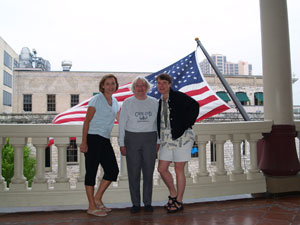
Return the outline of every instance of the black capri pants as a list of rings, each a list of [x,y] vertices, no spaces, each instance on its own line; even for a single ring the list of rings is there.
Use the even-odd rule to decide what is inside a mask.
[[[110,181],[116,181],[119,173],[119,170],[114,152],[110,140],[99,135],[91,134],[87,134],[87,140],[88,150],[85,154],[85,166],[86,170],[85,179],[85,185],[90,186],[94,186],[99,164],[101,164],[104,171],[103,179]]]

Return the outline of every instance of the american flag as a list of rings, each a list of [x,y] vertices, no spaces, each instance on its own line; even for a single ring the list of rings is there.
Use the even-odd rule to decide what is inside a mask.
[[[167,73],[172,76],[172,89],[183,92],[192,97],[199,103],[200,112],[196,121],[199,121],[220,113],[230,108],[223,100],[221,100],[209,86],[201,72],[197,58],[197,52],[195,51],[171,65],[155,73],[149,75],[145,77],[152,85],[152,89],[147,94],[158,99],[162,95],[158,92],[155,77],[162,73]],[[62,113],[57,115],[53,120],[52,123],[57,124],[82,124],[84,120],[90,98],[81,103]],[[125,99],[133,95],[130,89],[131,82],[119,87],[118,91],[113,95],[118,101],[121,107]]]

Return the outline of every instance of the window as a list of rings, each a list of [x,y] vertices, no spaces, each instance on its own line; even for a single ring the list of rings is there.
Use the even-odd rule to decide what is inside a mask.
[[[17,60],[15,58],[14,61],[14,68],[18,68],[19,66],[19,64]]]
[[[227,103],[231,100],[227,94],[227,93],[223,91],[218,91],[220,92],[216,92],[217,96]]]
[[[56,106],[55,95],[47,95],[47,111],[50,112],[56,111]]]
[[[249,103],[250,101],[246,93],[244,92],[236,92],[236,95],[239,100],[240,101],[242,105],[247,105],[248,101]]]
[[[71,107],[73,107],[78,104],[79,104],[79,95],[77,94],[72,94],[71,97],[71,105],[70,103]]]
[[[30,94],[24,94],[23,97],[23,111],[27,112],[31,112],[32,110],[32,95]]]
[[[12,106],[12,94],[8,92],[3,90],[3,105],[10,106]]]
[[[71,163],[72,162],[76,162],[77,164],[78,160],[78,151],[76,142],[76,138],[75,137],[71,137],[70,139],[70,143],[68,147],[67,148],[67,162]]]
[[[263,97],[263,92],[258,92],[254,93],[254,101],[255,105],[263,105],[264,100]]]
[[[4,85],[9,87],[12,88],[12,75],[5,71],[4,72],[4,76],[3,83]]]
[[[4,53],[4,66],[5,64],[8,68],[12,69],[12,58],[5,50]]]

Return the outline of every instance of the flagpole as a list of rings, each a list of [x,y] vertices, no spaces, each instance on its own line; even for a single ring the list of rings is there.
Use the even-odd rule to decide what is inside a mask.
[[[224,78],[211,58],[201,43],[199,39],[200,38],[195,38],[195,40],[197,43],[197,44],[201,49],[206,57],[213,68],[218,77],[228,93],[236,106],[241,114],[244,120],[246,121],[250,121],[250,119],[244,108],[241,103],[237,98],[236,96],[225,79]]]

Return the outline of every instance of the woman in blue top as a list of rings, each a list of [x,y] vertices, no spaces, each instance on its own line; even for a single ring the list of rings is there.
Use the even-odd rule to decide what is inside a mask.
[[[111,183],[112,181],[116,181],[119,171],[115,155],[110,140],[110,136],[114,123],[115,119],[119,117],[119,106],[117,100],[112,95],[118,88],[118,82],[116,76],[109,74],[101,78],[99,85],[100,93],[94,96],[89,102],[86,117],[83,126],[82,143],[80,147],[81,152],[85,153],[85,165],[86,169],[85,182],[85,187],[87,196],[89,203],[89,207],[87,213],[96,216],[105,216],[112,210],[106,207],[105,207],[102,201],[102,197],[105,191]],[[100,163],[104,171],[104,176],[94,197],[94,190],[96,175]]]

